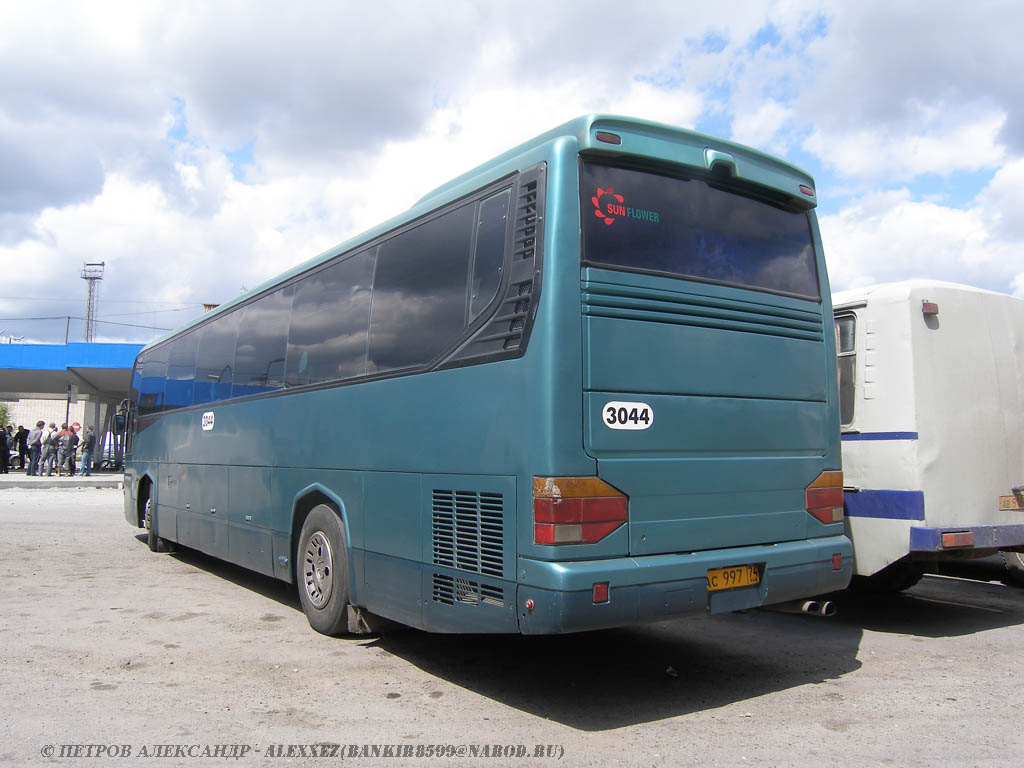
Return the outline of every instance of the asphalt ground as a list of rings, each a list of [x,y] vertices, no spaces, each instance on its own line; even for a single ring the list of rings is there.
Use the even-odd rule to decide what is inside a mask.
[[[0,488],[0,691],[0,765],[235,765],[546,766],[1017,766],[1024,749],[1018,718],[1024,702],[1018,680],[1024,636],[1024,591],[1000,584],[996,569],[965,574],[974,578],[931,576],[901,595],[875,599],[845,592],[835,598],[840,612],[830,619],[762,610],[560,637],[444,636],[403,629],[378,636],[327,638],[310,630],[292,587],[187,550],[172,554],[151,554],[140,531],[124,521],[120,491],[113,489]]]

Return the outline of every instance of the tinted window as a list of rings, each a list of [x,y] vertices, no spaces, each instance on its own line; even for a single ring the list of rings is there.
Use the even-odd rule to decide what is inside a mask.
[[[374,262],[373,251],[354,256],[303,278],[296,284],[288,342],[286,382],[289,387],[339,380],[364,375],[366,366],[366,343]]]
[[[147,352],[142,361],[142,373],[140,385],[139,414],[144,415],[158,413],[163,410],[165,382],[167,367],[167,345]]]
[[[166,390],[165,396],[167,408],[187,407],[193,404],[195,377],[196,352],[199,334],[193,331],[173,341],[169,346],[169,353]]]
[[[838,354],[839,384],[840,420],[842,425],[848,425],[853,422],[855,407],[855,377],[856,369],[855,336],[856,319],[854,315],[843,315],[835,319]]]
[[[581,170],[581,202],[583,217],[584,259],[590,263],[671,274],[763,290],[783,292],[818,299],[819,293],[816,263],[808,214],[789,211],[709,184],[701,179],[685,180],[651,173],[584,163]]]
[[[477,234],[472,274],[470,302],[470,322],[477,317],[495,296],[501,280],[503,265],[509,204],[512,190],[505,190],[482,201],[477,226]]]
[[[231,396],[232,375],[238,323],[241,312],[235,311],[219,317],[201,328],[197,357],[194,404],[201,404],[226,399]]]
[[[289,286],[264,296],[244,308],[238,331],[234,365],[232,395],[236,397],[279,389],[284,386],[285,362],[293,288]]]
[[[468,204],[402,233],[382,244],[375,276],[367,369],[368,374],[422,365],[446,349],[461,333],[466,323],[467,307],[466,300],[471,237],[475,221],[473,204]]]

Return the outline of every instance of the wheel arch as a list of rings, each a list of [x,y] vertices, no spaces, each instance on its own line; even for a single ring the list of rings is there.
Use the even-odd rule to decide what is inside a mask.
[[[152,494],[155,483],[148,473],[142,475],[138,480],[135,498],[136,526],[143,529],[145,526],[144,516],[145,502]]]
[[[303,524],[311,511],[318,505],[325,505],[332,509],[340,518],[346,541],[345,541],[349,581],[348,587],[350,600],[355,596],[355,559],[353,555],[352,538],[345,503],[337,493],[319,483],[313,483],[294,494],[292,505],[292,516],[289,535],[289,554],[292,564],[290,571],[291,580],[295,582],[295,564],[298,558],[297,549]]]

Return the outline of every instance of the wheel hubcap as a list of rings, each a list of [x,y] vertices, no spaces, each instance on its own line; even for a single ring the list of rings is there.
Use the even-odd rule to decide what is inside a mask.
[[[323,608],[330,599],[333,582],[333,557],[329,541],[323,532],[317,531],[309,539],[305,548],[304,559],[304,584],[306,595],[315,608]]]

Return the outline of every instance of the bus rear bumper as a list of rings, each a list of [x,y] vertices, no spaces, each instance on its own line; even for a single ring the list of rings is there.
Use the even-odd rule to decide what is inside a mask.
[[[1024,524],[973,526],[936,528],[910,527],[910,552],[915,553],[931,553],[962,552],[966,550],[989,550],[996,551],[1024,546]]]
[[[843,589],[848,585],[853,571],[852,545],[846,536],[838,536],[772,545],[700,552],[568,562],[551,562],[519,558],[520,584],[517,589],[517,613],[522,634],[565,633],[658,621],[696,612],[720,613],[784,602]],[[745,564],[763,565],[760,585],[713,592],[707,590],[707,570]],[[594,603],[594,584],[608,584],[608,601]],[[841,568],[833,569],[835,554],[841,557]]]

